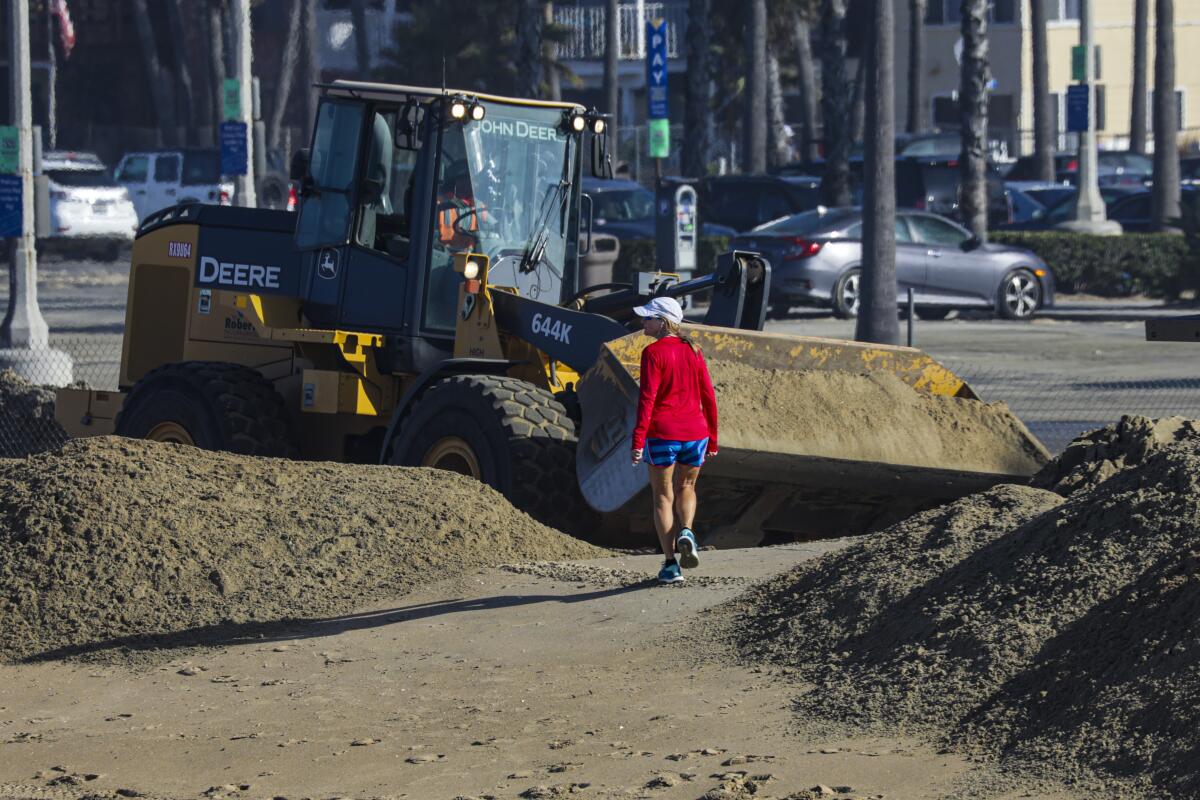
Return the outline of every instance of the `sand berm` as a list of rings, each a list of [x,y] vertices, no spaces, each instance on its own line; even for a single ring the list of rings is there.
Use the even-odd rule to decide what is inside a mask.
[[[752,663],[784,667],[797,683],[799,721],[920,732],[960,751],[997,756],[1015,770],[1036,770],[1148,796],[1200,797],[1200,466],[1200,424],[1188,420],[1130,417],[1081,437],[1027,485],[1002,485],[911,518],[769,581],[714,612],[706,624],[727,637],[735,654]]]
[[[8,660],[68,655],[119,646],[199,641],[224,626],[336,615],[474,567],[517,561],[591,558],[608,553],[535,522],[490,488],[465,476],[429,469],[312,463],[247,457],[115,437],[73,440],[58,450],[0,464],[0,658]]]

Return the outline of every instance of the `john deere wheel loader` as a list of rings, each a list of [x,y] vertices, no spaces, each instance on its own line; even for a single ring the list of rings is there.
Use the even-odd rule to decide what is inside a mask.
[[[638,355],[648,340],[628,332],[633,307],[654,296],[712,292],[706,319],[694,329],[709,356],[774,369],[888,370],[919,391],[974,398],[966,384],[918,350],[762,334],[770,267],[754,254],[725,253],[713,273],[684,283],[667,274],[640,274],[634,283],[578,286],[580,252],[590,241],[590,206],[579,193],[582,169],[605,172],[604,118],[577,105],[342,80],[324,86],[311,148],[292,165],[303,197],[298,213],[184,204],[149,215],[133,246],[119,391],[60,390],[56,416],[72,435],[124,435],[255,455],[437,467],[471,475],[495,487],[522,509],[566,530],[628,532],[626,514],[647,483],[646,468],[629,466]],[[726,543],[754,543],[768,530],[800,536],[854,531],[1030,471],[1027,467],[981,471],[951,463],[932,468],[906,464],[772,452],[724,438],[722,454],[706,470],[703,509],[719,517]],[[797,512],[811,503],[833,512],[824,516]]]

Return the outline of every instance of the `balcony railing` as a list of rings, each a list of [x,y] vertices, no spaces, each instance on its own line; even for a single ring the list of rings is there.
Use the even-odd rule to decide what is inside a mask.
[[[619,58],[623,60],[638,60],[645,57],[645,20],[667,19],[667,46],[668,58],[679,58],[680,44],[684,39],[687,21],[687,4],[682,2],[645,2],[643,20],[638,20],[638,5],[633,3],[620,4],[618,8],[620,40]],[[559,58],[566,60],[582,60],[603,59],[606,46],[606,10],[603,6],[561,7],[555,8],[555,22],[571,29],[570,37],[559,46]]]

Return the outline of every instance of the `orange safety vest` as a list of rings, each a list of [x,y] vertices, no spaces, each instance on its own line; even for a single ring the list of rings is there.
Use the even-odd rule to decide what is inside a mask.
[[[481,206],[477,213],[471,213],[468,224],[465,229],[456,228],[455,224],[460,217],[476,206],[470,200],[456,198],[443,201],[451,204],[438,213],[439,240],[444,244],[466,248],[473,242],[474,237],[467,235],[478,233],[480,218],[486,219],[486,212]]]

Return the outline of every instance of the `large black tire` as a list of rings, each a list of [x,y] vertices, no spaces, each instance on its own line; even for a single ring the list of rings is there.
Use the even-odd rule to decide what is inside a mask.
[[[861,269],[855,268],[848,271],[839,277],[834,287],[832,295],[832,309],[835,317],[841,319],[853,319],[857,317],[859,306],[859,295],[861,283]]]
[[[192,361],[169,364],[152,370],[136,383],[116,420],[116,434],[127,437],[188,444],[202,448],[256,456],[295,457],[296,451],[290,432],[283,398],[261,374],[247,367],[228,363]]]
[[[565,408],[550,392],[518,379],[491,375],[464,375],[445,378],[431,386],[404,420],[391,445],[389,463],[404,466],[430,466],[472,476],[500,491],[509,501],[543,523],[571,533],[585,535],[594,518],[579,493],[575,470],[575,426]]]

